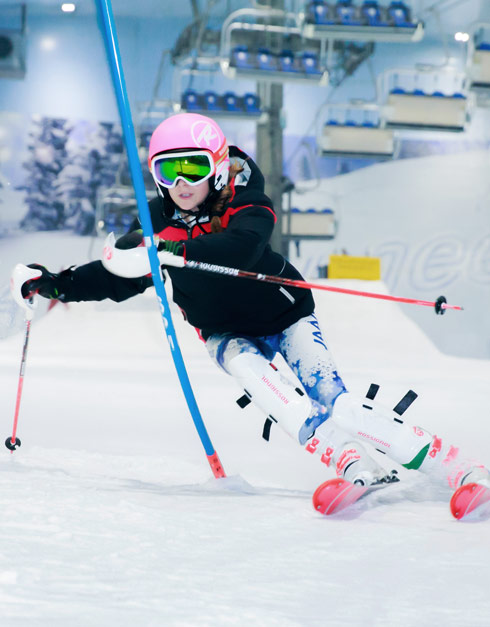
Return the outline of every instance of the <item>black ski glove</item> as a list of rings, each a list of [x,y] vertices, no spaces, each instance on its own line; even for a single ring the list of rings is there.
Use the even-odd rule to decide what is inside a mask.
[[[57,274],[49,272],[44,266],[37,264],[27,264],[30,268],[41,271],[41,276],[35,279],[28,280],[22,286],[21,291],[23,298],[29,298],[37,294],[45,298],[62,300],[72,279],[72,267]]]
[[[128,233],[122,236],[116,241],[115,246],[117,248],[123,250],[131,249],[143,245],[143,231],[139,229]]]

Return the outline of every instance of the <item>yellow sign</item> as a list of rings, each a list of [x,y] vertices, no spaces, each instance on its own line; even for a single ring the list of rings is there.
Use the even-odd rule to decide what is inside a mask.
[[[328,269],[328,278],[337,279],[381,280],[381,262],[380,258],[374,257],[357,257],[346,255],[330,255]]]

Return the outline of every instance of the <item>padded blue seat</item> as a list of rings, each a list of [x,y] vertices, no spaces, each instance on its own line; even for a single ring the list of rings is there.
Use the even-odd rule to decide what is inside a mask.
[[[361,25],[361,21],[357,7],[353,5],[352,0],[339,0],[335,8],[336,17],[337,23],[342,25],[349,26],[356,26]]]
[[[265,48],[259,48],[256,57],[256,64],[259,69],[264,70],[268,70],[272,71],[277,69],[277,61],[275,57],[269,49]]]
[[[247,46],[236,46],[232,51],[231,64],[238,68],[246,69],[250,69],[254,67],[254,64],[252,56],[248,50]]]
[[[116,214],[112,213],[108,213],[105,217],[104,223],[105,222],[106,229],[108,232],[112,231],[116,231],[117,227],[117,218]]]
[[[307,11],[307,21],[320,25],[330,25],[335,24],[335,15],[334,8],[321,0],[316,0],[308,4]]]
[[[208,110],[218,111],[223,109],[221,99],[216,92],[212,91],[205,91],[203,99],[205,108]]]
[[[305,73],[310,74],[316,74],[321,73],[318,64],[318,59],[316,54],[308,52],[304,52],[301,58],[301,64],[303,69]]]
[[[392,1],[389,6],[387,10],[388,20],[390,24],[396,27],[413,27],[414,25],[411,20],[411,16],[409,7],[405,3],[401,1]]]
[[[278,59],[279,65],[279,70],[287,72],[293,72],[297,71],[295,63],[295,58],[293,52],[289,50],[283,50],[280,54]]]
[[[121,222],[125,232],[126,231],[130,228],[130,227],[134,221],[135,216],[131,213],[126,213],[121,216]]]
[[[195,90],[189,89],[183,93],[182,98],[182,107],[188,111],[202,110],[203,107],[202,102],[202,98]]]
[[[244,106],[246,112],[251,113],[260,113],[260,99],[256,94],[252,93],[246,93],[243,98]]]
[[[388,25],[383,20],[381,10],[377,1],[378,0],[364,0],[360,10],[362,20],[365,25],[372,26],[383,26]]]
[[[224,110],[231,112],[237,112],[243,110],[243,101],[233,92],[229,91],[224,93],[222,97],[222,102]]]

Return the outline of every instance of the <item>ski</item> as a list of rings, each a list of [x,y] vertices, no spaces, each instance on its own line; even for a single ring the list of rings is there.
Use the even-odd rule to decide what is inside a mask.
[[[339,513],[352,505],[368,494],[391,485],[391,483],[380,483],[368,486],[357,485],[341,478],[334,478],[323,483],[316,489],[313,495],[313,505],[315,510],[322,515],[329,516]],[[490,519],[490,488],[476,483],[470,483],[462,486],[455,491],[450,502],[450,509],[453,516],[460,521],[476,521]]]
[[[490,488],[480,484],[474,483],[469,483],[458,488],[454,493],[450,502],[450,507],[452,515],[458,520],[472,521],[486,519],[490,518]]]
[[[313,495],[313,505],[315,510],[322,514],[327,516],[335,514],[345,509],[355,503],[360,499],[370,493],[398,482],[394,481],[374,484],[369,486],[365,486],[354,484],[342,478],[335,478],[327,481],[320,485],[315,491]]]

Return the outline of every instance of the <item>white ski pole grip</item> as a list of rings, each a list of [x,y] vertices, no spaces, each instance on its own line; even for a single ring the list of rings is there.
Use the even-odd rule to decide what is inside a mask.
[[[107,237],[104,243],[102,258],[102,265],[112,274],[125,278],[136,278],[145,276],[151,273],[151,269],[146,246],[144,245],[128,249],[121,249],[117,248],[114,233],[110,233]],[[159,251],[158,258],[162,266],[163,265],[178,267],[184,267],[185,261],[183,257],[176,255],[167,251]]]
[[[42,272],[19,263],[13,269],[10,280],[10,289],[12,297],[17,304],[24,309],[26,320],[32,320],[36,306],[37,308],[37,299],[35,298],[27,299],[22,296],[22,287],[27,281],[36,279],[42,276]]]

